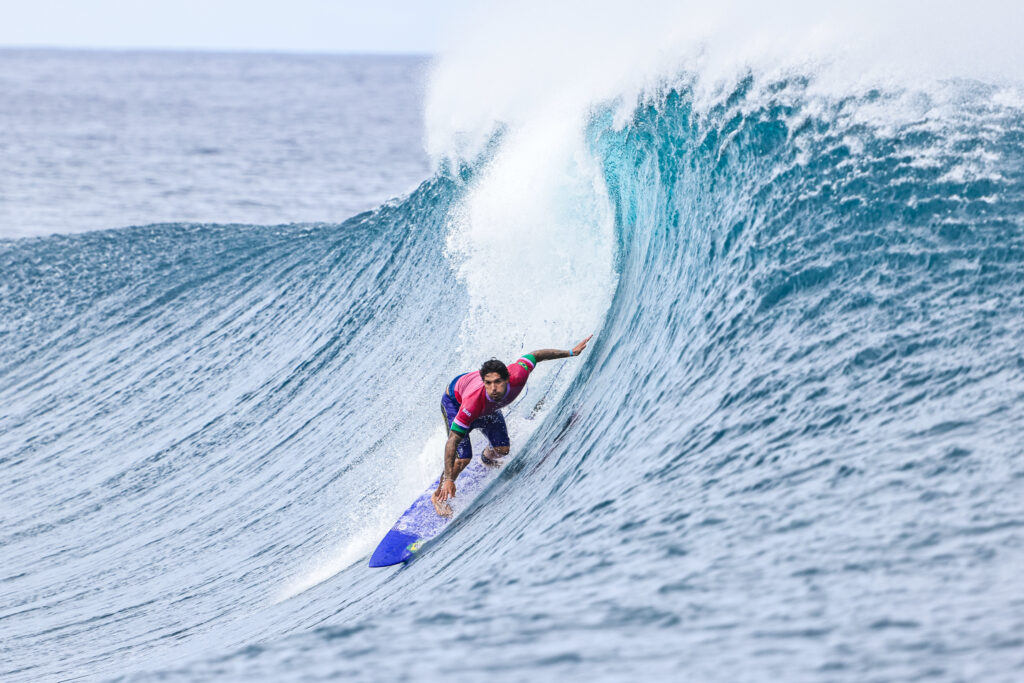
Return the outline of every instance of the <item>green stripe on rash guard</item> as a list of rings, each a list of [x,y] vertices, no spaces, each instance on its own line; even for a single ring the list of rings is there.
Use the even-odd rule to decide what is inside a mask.
[[[537,362],[534,355],[532,354],[525,354],[521,357],[527,359],[535,366]]]
[[[469,431],[462,428],[462,427],[453,422],[451,425],[450,429],[463,436],[467,435]]]

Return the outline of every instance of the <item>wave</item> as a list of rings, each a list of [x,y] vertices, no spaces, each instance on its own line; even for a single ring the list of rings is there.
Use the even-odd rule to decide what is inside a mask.
[[[1013,572],[1024,514],[1017,491],[1024,339],[1024,201],[1022,109],[1013,89],[964,79],[936,87],[823,92],[812,77],[749,72],[715,94],[687,72],[643,96],[520,120],[469,165],[450,159],[412,195],[338,225],[244,226],[161,225],[1,243],[0,496],[5,502],[2,632],[18,643],[10,676],[263,676],[423,672],[469,680],[485,675],[668,676],[684,670],[706,678],[918,676],[933,671],[999,677],[1016,665],[1006,636],[1021,590]],[[448,378],[484,357],[567,343],[596,330],[592,351],[559,380],[549,368],[530,383],[550,398],[542,420],[511,419],[517,457],[474,508],[416,562],[399,572],[370,572],[356,563],[436,470],[442,433],[433,403]]]

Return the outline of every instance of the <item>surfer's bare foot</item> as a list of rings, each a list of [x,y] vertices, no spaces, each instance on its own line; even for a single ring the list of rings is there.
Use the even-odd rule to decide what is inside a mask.
[[[431,496],[432,503],[438,515],[444,517],[448,517],[452,515],[452,510],[449,504],[444,501],[438,501],[437,496],[437,490]]]

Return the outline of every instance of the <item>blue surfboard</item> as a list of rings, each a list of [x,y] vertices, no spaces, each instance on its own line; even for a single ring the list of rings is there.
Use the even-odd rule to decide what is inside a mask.
[[[498,474],[505,463],[492,467],[483,464],[479,456],[475,456],[458,477],[456,483],[457,489],[455,497],[449,500],[453,513],[451,517],[438,516],[430,497],[438,485],[438,479],[412,503],[382,540],[370,558],[369,567],[384,567],[406,562],[415,556],[426,542],[436,537]]]

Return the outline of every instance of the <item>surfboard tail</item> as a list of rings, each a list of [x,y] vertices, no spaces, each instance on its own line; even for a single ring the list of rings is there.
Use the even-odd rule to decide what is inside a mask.
[[[419,536],[392,529],[382,540],[370,558],[369,567],[382,567],[396,565],[407,561],[415,554],[419,547],[421,540]]]

